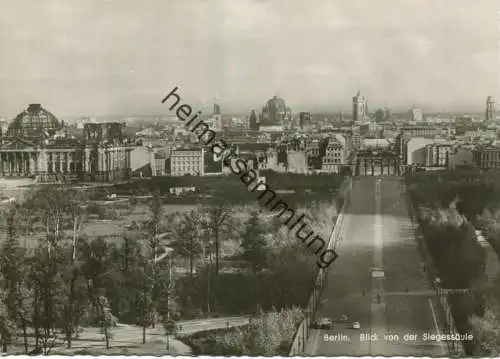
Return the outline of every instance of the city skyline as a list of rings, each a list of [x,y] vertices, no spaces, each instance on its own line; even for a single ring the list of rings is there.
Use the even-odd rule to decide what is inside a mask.
[[[0,43],[6,55],[0,61],[0,113],[7,118],[14,116],[25,108],[28,103],[41,103],[59,116],[165,114],[160,101],[173,86],[183,86],[186,99],[208,114],[216,97],[224,113],[244,113],[261,108],[268,99],[275,95],[282,97],[295,113],[302,111],[349,114],[352,110],[352,98],[358,89],[368,97],[371,111],[384,106],[385,101],[398,112],[416,105],[426,112],[480,112],[484,110],[487,96],[499,97],[498,15],[495,1],[483,0],[474,3],[458,0],[450,7],[446,1],[316,1],[308,2],[270,0],[266,1],[223,0],[182,2],[94,1],[81,2],[52,0],[44,2],[5,0],[0,19]]]

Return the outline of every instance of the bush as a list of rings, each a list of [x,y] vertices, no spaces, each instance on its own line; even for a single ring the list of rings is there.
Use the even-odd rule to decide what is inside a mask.
[[[201,332],[182,338],[182,340],[193,349],[193,354],[196,355],[226,356],[230,355],[239,356],[288,356],[289,345],[293,339],[297,327],[303,317],[303,313],[300,309],[294,308],[292,309],[279,311],[273,310],[268,313],[261,312],[257,318],[253,318],[251,324],[245,326],[226,329],[220,329]]]

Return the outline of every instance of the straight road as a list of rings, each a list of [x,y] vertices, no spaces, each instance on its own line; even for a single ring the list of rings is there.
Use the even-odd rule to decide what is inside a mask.
[[[431,335],[440,334],[437,311],[438,301],[425,273],[421,270],[421,261],[408,212],[404,191],[396,177],[385,177],[379,184],[375,177],[362,177],[354,183],[350,201],[346,208],[342,240],[337,248],[339,258],[329,271],[326,286],[321,299],[322,305],[316,314],[316,318],[326,316],[336,321],[332,330],[313,330],[306,347],[306,354],[336,356],[340,355],[361,356],[446,356],[445,343],[428,340],[424,340],[424,334]],[[350,329],[353,320],[360,322],[361,329]],[[344,324],[338,320],[345,314],[350,320]]]

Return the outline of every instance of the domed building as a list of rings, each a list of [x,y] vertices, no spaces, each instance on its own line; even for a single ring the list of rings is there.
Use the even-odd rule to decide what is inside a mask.
[[[30,104],[27,109],[18,114],[9,125],[5,135],[0,134],[0,177],[34,177],[40,182],[93,181],[111,181],[129,178],[130,172],[130,153],[132,149],[128,141],[123,134],[123,125],[119,123],[95,123],[85,124],[83,134],[71,135],[69,129],[50,112],[45,109],[39,104]]]
[[[16,116],[9,126],[6,135],[8,137],[21,137],[19,138],[38,140],[42,134],[50,136],[55,134],[56,131],[60,130],[63,126],[53,114],[45,109],[39,104],[30,104],[28,108]]]
[[[285,101],[281,98],[277,96],[272,97],[274,98],[269,99],[263,108],[261,116],[262,117],[260,122],[261,126],[278,126],[291,119],[291,111],[289,107],[287,107]]]

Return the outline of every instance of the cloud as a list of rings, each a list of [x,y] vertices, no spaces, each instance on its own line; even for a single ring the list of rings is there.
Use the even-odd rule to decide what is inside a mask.
[[[309,64],[311,65],[306,65],[303,69],[305,75],[327,75],[332,73],[332,67],[327,65],[313,64]]]
[[[301,0],[191,0],[147,1],[125,0],[51,0],[43,3],[36,0],[3,0],[0,16],[0,45],[4,55],[0,59],[0,106],[5,112],[3,116],[13,116],[31,102],[41,102],[57,114],[163,112],[158,99],[170,88],[177,84],[189,100],[209,102],[218,94],[223,111],[245,111],[262,106],[269,96],[279,92],[294,110],[350,110],[351,97],[358,87],[367,94],[373,106],[383,106],[386,99],[391,106],[404,108],[415,102],[425,109],[452,110],[482,110],[487,95],[499,96],[498,17],[496,0],[483,0],[472,3],[467,0],[454,0],[453,7],[444,1],[404,0],[314,0],[305,2]]]

